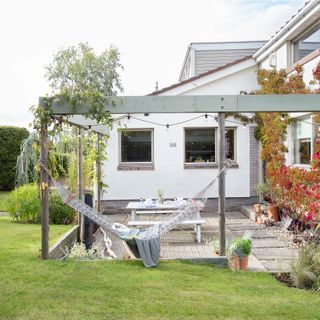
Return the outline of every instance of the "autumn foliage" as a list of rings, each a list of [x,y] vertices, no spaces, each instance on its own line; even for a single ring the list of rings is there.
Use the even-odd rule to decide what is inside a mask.
[[[285,164],[285,154],[287,151],[285,143],[286,137],[286,130],[290,120],[287,114],[282,115],[276,111],[271,113],[260,113],[256,116],[258,125],[256,135],[262,143],[261,157],[265,162],[265,173],[267,184],[271,190],[268,191],[273,195],[274,201],[281,208],[283,212],[292,217],[312,224],[319,223],[320,215],[320,135],[317,139],[311,164],[310,169],[295,167],[290,167]],[[259,70],[257,80],[261,88],[255,94],[315,94],[320,93],[320,62],[313,71],[313,76],[312,87],[307,87],[303,80],[302,71],[301,66],[297,66],[294,73],[288,77],[285,70]],[[314,118],[320,124],[320,117],[317,113]]]

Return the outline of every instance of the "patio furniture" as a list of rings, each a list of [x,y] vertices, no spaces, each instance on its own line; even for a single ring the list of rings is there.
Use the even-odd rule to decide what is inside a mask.
[[[196,238],[198,243],[201,243],[201,225],[205,223],[205,220],[203,219],[197,219],[193,220],[185,220],[178,224],[181,225],[194,225],[195,230],[196,234]],[[143,226],[152,226],[156,224],[160,224],[162,222],[160,221],[155,220],[143,221],[139,221],[135,220],[137,221],[130,221],[128,222],[128,226],[138,226],[136,227]]]
[[[133,202],[129,202],[126,208],[131,210],[130,221],[128,222],[128,226],[151,226],[162,223],[162,221],[156,220],[139,221],[139,215],[146,214],[151,214],[155,215],[179,213],[183,205],[186,204],[185,200],[168,200],[161,203],[154,201],[147,201]],[[205,223],[204,219],[201,219],[199,210],[191,219],[187,219],[180,222],[179,225],[193,225],[196,233],[197,242],[201,244],[201,225]]]

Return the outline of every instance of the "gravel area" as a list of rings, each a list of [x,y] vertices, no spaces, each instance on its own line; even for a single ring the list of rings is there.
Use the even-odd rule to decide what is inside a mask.
[[[284,241],[288,247],[289,248],[298,249],[301,244],[306,244],[308,239],[312,236],[312,233],[308,230],[303,231],[302,233],[298,233],[298,234],[293,231],[291,231],[287,230],[287,228],[283,226],[281,222],[277,222],[274,226],[270,226],[265,229],[271,234],[276,237],[280,240]]]

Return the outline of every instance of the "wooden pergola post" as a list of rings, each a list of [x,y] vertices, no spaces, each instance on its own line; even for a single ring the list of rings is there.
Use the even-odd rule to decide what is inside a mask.
[[[77,174],[78,180],[78,196],[80,200],[83,200],[83,152],[82,141],[83,129],[79,127],[78,130],[78,176]],[[83,240],[84,219],[84,218],[79,212],[78,214],[78,220],[79,232],[80,240]]]
[[[219,179],[219,196],[218,200],[219,222],[219,238],[220,256],[226,256],[226,238],[225,215],[225,170],[221,172],[221,171],[226,164],[225,140],[225,114],[220,112],[218,115],[218,148],[219,152],[218,171],[220,172]]]
[[[47,121],[41,119],[40,142],[40,179],[41,211],[41,226],[42,238],[41,255],[43,259],[48,259],[49,247],[49,185],[48,164],[48,160],[47,162],[49,149],[48,138],[48,132]]]
[[[97,173],[96,171],[97,177],[97,181],[96,188],[97,200],[96,209],[99,213],[101,209],[101,178],[102,174],[101,169],[101,148],[100,144],[102,137],[101,133],[96,136],[98,137],[97,148],[98,155],[97,156],[96,167]]]

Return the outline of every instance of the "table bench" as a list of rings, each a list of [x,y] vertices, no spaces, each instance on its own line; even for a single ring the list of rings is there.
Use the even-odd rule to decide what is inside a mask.
[[[205,223],[205,220],[203,219],[197,219],[193,220],[186,220],[178,224],[181,225],[194,225],[195,227],[196,236],[198,244],[199,243],[201,243],[201,225]],[[133,220],[135,221],[130,221],[126,224],[129,226],[150,226],[161,223],[161,221],[152,220],[148,221],[141,221]]]

